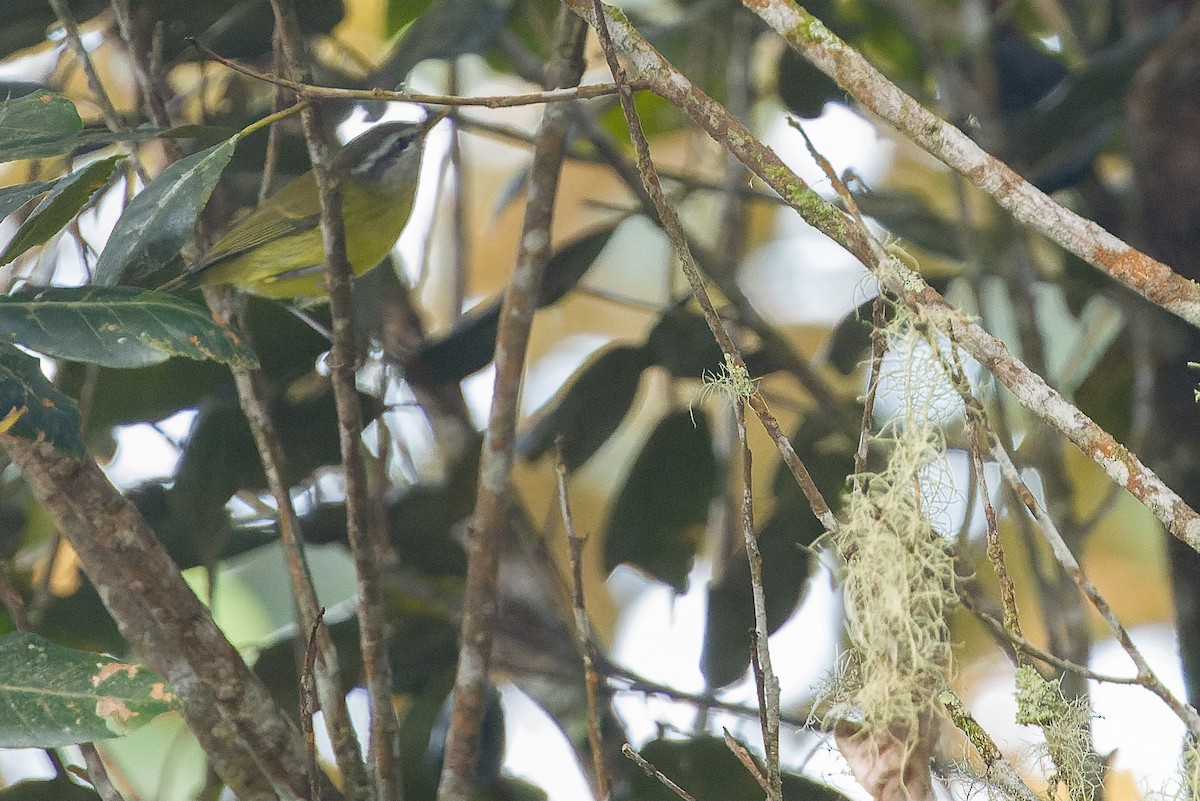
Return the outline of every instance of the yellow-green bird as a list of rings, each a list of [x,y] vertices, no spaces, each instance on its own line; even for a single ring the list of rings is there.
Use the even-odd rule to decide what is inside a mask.
[[[291,181],[220,238],[190,271],[159,288],[164,291],[204,285],[231,284],[247,292],[271,298],[285,300],[326,294],[323,238],[320,228],[320,203],[312,169]],[[346,144],[331,160],[330,171],[339,178],[348,261],[357,275],[379,264],[395,244],[410,215],[417,187],[424,142],[428,131],[446,115],[435,113],[422,122],[390,122],[376,125]]]

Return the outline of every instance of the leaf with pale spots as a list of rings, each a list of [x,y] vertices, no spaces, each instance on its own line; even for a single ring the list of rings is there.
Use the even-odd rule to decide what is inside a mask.
[[[120,368],[143,367],[161,362],[174,355],[195,359],[210,359],[251,370],[258,366],[257,358],[240,333],[230,327],[216,322],[205,308],[183,299],[163,293],[131,287],[75,287],[23,292],[0,298],[0,329],[8,333],[9,342],[58,358]]]
[[[57,747],[119,736],[129,733],[160,714],[177,708],[175,695],[160,677],[138,664],[123,662],[109,657],[59,646],[37,635],[17,631],[0,639],[0,734],[0,748]]]

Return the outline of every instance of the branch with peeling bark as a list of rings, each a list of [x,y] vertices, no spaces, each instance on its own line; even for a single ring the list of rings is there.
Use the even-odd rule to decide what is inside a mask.
[[[630,79],[644,81],[651,90],[682,110],[774,190],[810,224],[848,250],[891,292],[950,337],[1005,385],[1026,408],[1064,435],[1102,468],[1108,476],[1146,505],[1170,533],[1194,549],[1200,550],[1200,516],[1134,455],[1009,352],[1006,345],[961,313],[837,208],[808,186],[768,147],[759,142],[746,127],[691,82],[644,39],[621,12],[604,5],[604,12],[617,49],[627,60]],[[595,17],[590,0],[564,0],[574,10],[594,25]]]
[[[1200,327],[1200,286],[1119,239],[1095,223],[1063,207],[984,150],[959,129],[929,111],[891,82],[860,54],[792,0],[743,0],[743,5],[753,11],[786,40],[788,44],[841,86],[859,103],[895,127],[903,135],[970,181],[1018,220],[1156,304]]]

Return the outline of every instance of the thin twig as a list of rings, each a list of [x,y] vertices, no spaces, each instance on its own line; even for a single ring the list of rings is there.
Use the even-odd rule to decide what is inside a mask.
[[[967,589],[959,587],[959,598],[965,608],[990,630],[1002,645],[1006,643],[1011,644],[1015,650],[1022,651],[1027,656],[1063,671],[1069,672],[1096,682],[1123,685],[1140,685],[1142,679],[1138,676],[1116,676],[1099,673],[1085,666],[1055,655],[1041,648],[1027,639],[1008,630],[1002,622],[981,608],[977,600]]]
[[[696,801],[694,797],[689,794],[635,751],[628,743],[622,746],[622,753],[641,768],[647,776],[654,778],[684,801]]]
[[[317,752],[313,722],[313,716],[319,702],[319,698],[316,691],[315,667],[320,648],[318,641],[324,622],[325,609],[322,607],[308,633],[300,677],[300,715],[301,729],[305,738],[307,753],[306,765],[310,796],[313,801],[320,799],[319,788],[317,781]]]
[[[987,777],[1011,797],[1025,801],[1039,801],[1038,797],[1028,786],[1014,767],[1004,756],[992,738],[975,719],[954,692],[945,687],[939,699],[954,723],[968,738],[983,761]]]
[[[769,797],[772,793],[772,788],[769,780],[763,768],[754,757],[746,746],[736,739],[727,728],[723,728],[723,737],[726,745],[760,787]]]
[[[576,531],[570,505],[567,484],[567,471],[563,463],[560,449],[556,471],[559,502],[567,542],[571,573],[572,604],[577,638],[584,667],[588,709],[588,737],[597,784],[597,798],[604,801],[611,796],[611,785],[603,757],[603,743],[600,716],[600,679],[593,656],[596,647],[586,607],[582,566],[582,553],[585,541]]]
[[[446,753],[438,795],[439,801],[465,801],[471,793],[480,729],[486,702],[496,604],[499,553],[507,516],[521,381],[541,278],[550,253],[552,220],[568,126],[568,106],[556,104],[545,107],[529,177],[526,211],[513,276],[505,293],[497,338],[494,387],[488,425],[482,450],[476,502],[467,541],[468,562],[461,641],[454,692],[454,705],[446,743]],[[559,14],[553,57],[546,73],[552,86],[576,85],[582,75],[585,26],[564,10]]]
[[[402,797],[396,742],[399,726],[391,699],[392,681],[388,650],[388,624],[381,572],[391,560],[381,514],[370,495],[362,446],[362,413],[356,385],[356,341],[351,295],[353,274],[347,255],[344,222],[341,212],[341,195],[337,180],[329,171],[331,147],[317,109],[310,107],[301,113],[320,202],[326,285],[329,294],[333,341],[328,361],[336,408],[346,501],[347,533],[357,578],[357,606],[364,675],[371,710],[369,761],[376,785],[366,796],[384,801],[397,801]],[[304,81],[310,74],[303,60],[303,45],[294,0],[272,0],[286,72]]]
[[[621,90],[618,94],[636,154],[639,177],[672,244],[693,294],[714,337],[733,368],[745,372],[746,367],[739,350],[714,307],[692,253],[687,235],[677,214],[667,201],[650,155],[650,151],[633,98],[634,87],[620,61],[600,0],[570,0],[569,5],[596,28],[610,69]],[[827,531],[836,531],[838,523],[807,469],[756,387],[747,400],[779,450],[784,463],[792,474],[815,515]],[[630,30],[620,32],[624,41]]]
[[[430,94],[411,92],[389,91],[380,89],[358,90],[319,86],[309,83],[260,72],[218,54],[193,40],[193,45],[208,58],[252,78],[284,87],[305,98],[355,100],[377,102],[401,102],[440,106],[477,106],[489,108],[504,108],[542,104],[551,104],[611,95],[618,92],[616,85],[609,83],[566,87],[531,93],[468,97],[445,94]]]
[[[779,743],[780,686],[773,668],[768,641],[769,633],[762,570],[762,556],[758,546],[753,514],[752,476],[752,454],[749,446],[744,404],[739,399],[735,406],[735,416],[742,461],[742,528],[747,557],[749,561],[755,620],[753,652],[756,676],[761,686],[762,706],[760,716],[763,730],[767,777],[770,789],[767,797],[775,801],[782,801]]]
[[[608,11],[605,18],[617,31],[620,47],[634,71],[634,77],[650,83],[652,90],[683,110],[712,136],[725,144],[739,159],[776,191],[812,225],[843,246],[878,277],[886,288],[962,347],[1004,384],[1025,407],[1065,435],[1111,477],[1144,503],[1173,535],[1200,552],[1200,516],[1134,455],[1011,354],[1003,343],[957,310],[898,258],[888,253],[868,233],[851,224],[853,220],[814,191],[742,125],[678,71],[637,33],[622,14]],[[593,0],[564,0],[570,7],[594,25],[596,20]],[[837,525],[830,514],[830,525]]]

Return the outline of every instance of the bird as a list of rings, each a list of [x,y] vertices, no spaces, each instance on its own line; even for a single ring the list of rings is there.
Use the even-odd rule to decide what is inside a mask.
[[[278,300],[293,300],[326,295],[324,245],[320,225],[320,204],[314,172],[310,170],[292,180],[221,237],[187,272],[159,287],[159,292],[222,284],[233,285],[246,292]],[[417,122],[389,122],[378,124],[345,144],[330,161],[330,173],[338,179],[348,260],[355,274],[361,274],[379,264],[394,246],[410,215],[416,192],[424,143],[429,132],[445,115],[444,111]]]

